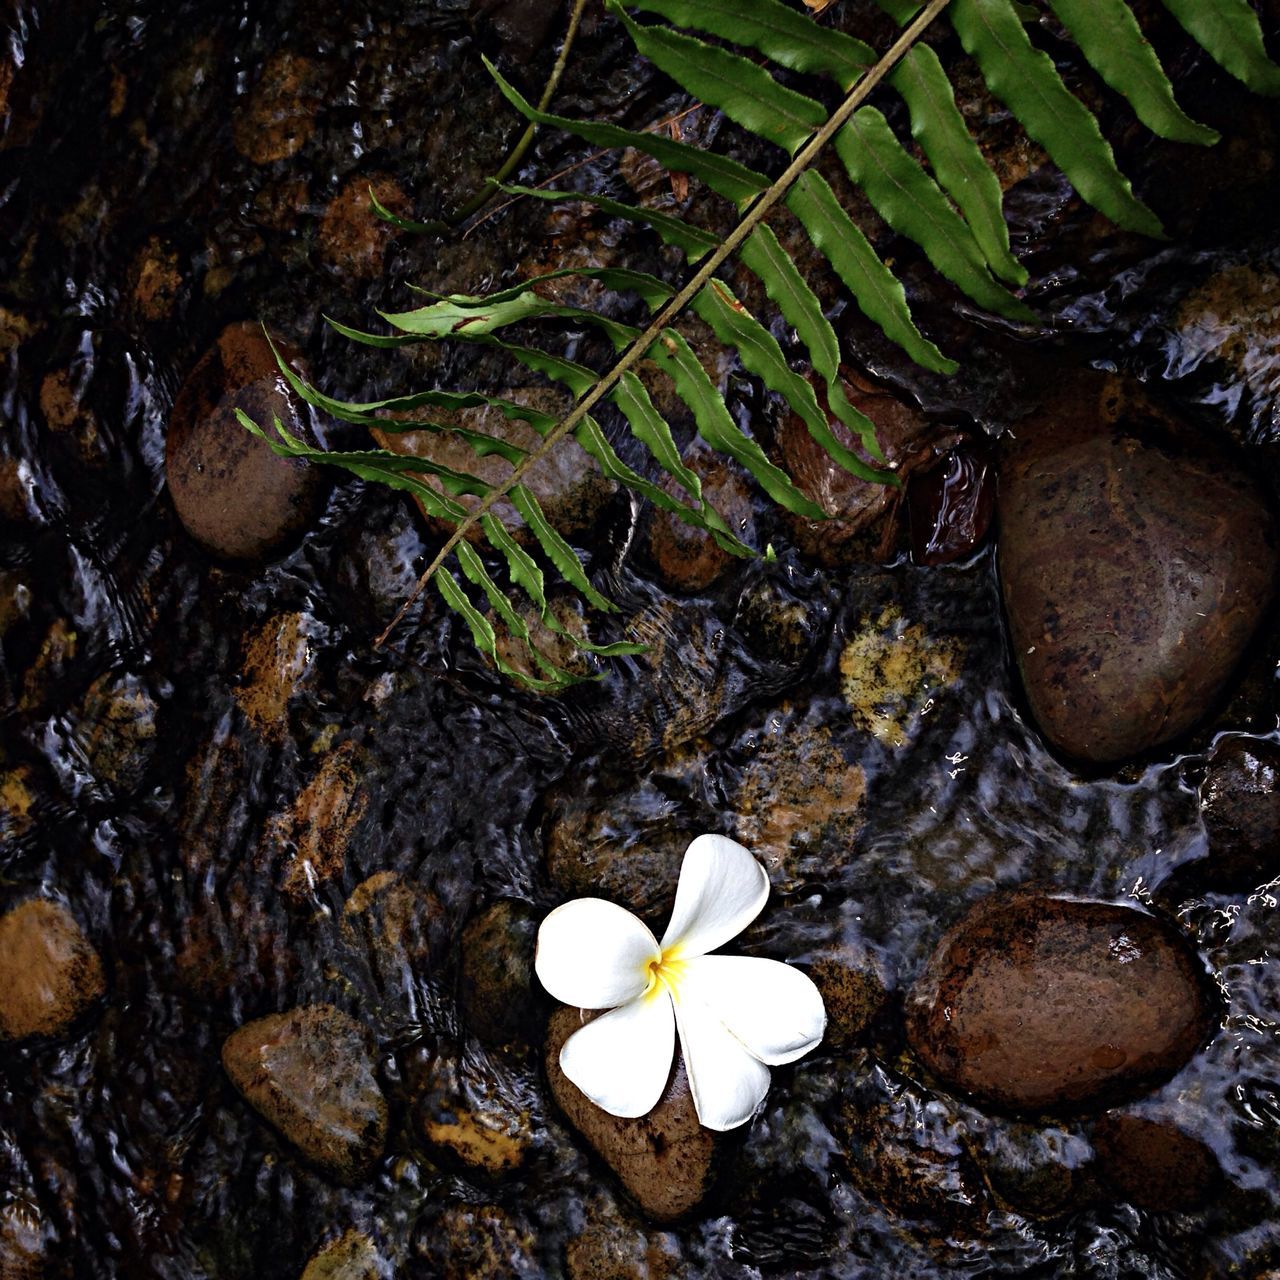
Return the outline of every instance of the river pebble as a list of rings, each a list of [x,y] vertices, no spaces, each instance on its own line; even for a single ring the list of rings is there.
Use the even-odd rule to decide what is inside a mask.
[[[71,913],[61,904],[38,898],[21,903],[0,917],[0,1042],[21,1040],[33,1036],[57,1036],[65,1032],[75,1020],[106,992],[106,982],[100,957]]]
[[[1280,872],[1280,745],[1266,739],[1233,737],[1223,739],[1215,748],[1200,792],[1201,812],[1209,842],[1208,858],[1199,872],[1199,879],[1220,888],[1242,890],[1254,887]]]
[[[547,1032],[546,1067],[553,1097],[571,1123],[615,1173],[648,1217],[660,1223],[680,1218],[694,1210],[711,1189],[715,1173],[717,1141],[713,1133],[699,1125],[683,1064],[679,1063],[655,1109],[636,1119],[615,1117],[593,1103],[565,1077],[559,1066],[559,1052],[568,1037],[595,1014],[563,1007],[553,1015]]]
[[[1143,1092],[1178,1071],[1207,1037],[1212,1012],[1203,965],[1174,926],[1136,909],[1097,902],[1073,901],[1030,892],[997,893],[979,903],[941,939],[907,1001],[907,1033],[912,1049],[930,1071],[948,1085],[997,1108],[1026,1112],[1095,1107]]]
[[[374,1073],[375,1064],[367,1030],[350,1016],[329,1005],[317,1004],[259,1018],[239,1028],[223,1043],[222,1063],[231,1081],[250,1104],[307,1157],[340,1182],[354,1182],[364,1177],[385,1148],[388,1120],[387,1105]]]
[[[1012,647],[1035,719],[1051,745],[1069,757],[1099,764],[1114,763],[1170,743],[1206,716],[1225,687],[1272,598],[1277,568],[1275,523],[1262,492],[1222,443],[1202,438],[1115,382],[1084,380],[1073,399],[1049,408],[1040,424],[1021,432],[1000,466],[1000,576]]]
[[[312,413],[289,388],[259,327],[246,323],[229,326],[189,374],[173,403],[166,440],[166,478],[176,512],[189,534],[211,553],[229,560],[264,561],[284,550],[314,521],[324,501],[329,481],[317,466],[298,459],[277,457],[264,441],[251,435],[237,420],[235,410],[241,410],[267,432],[276,416],[291,434],[315,445]],[[294,363],[294,352],[284,347],[283,353]]]
[[[1092,1135],[1102,1177],[1121,1198],[1138,1208],[1154,1212],[1189,1212],[1203,1207],[1221,1186],[1222,1172],[1214,1153],[1203,1143],[1171,1125],[1131,1115],[1110,1114],[1099,1120]]]

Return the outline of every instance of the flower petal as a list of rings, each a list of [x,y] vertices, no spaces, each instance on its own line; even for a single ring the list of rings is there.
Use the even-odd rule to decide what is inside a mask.
[[[746,848],[732,840],[718,835],[700,835],[690,843],[682,864],[672,915],[662,942],[663,951],[676,959],[698,956],[715,949],[741,932],[760,912],[769,893],[769,881],[763,867]]]
[[[750,1054],[704,1004],[674,1000],[681,1046],[696,1111],[703,1127],[718,1131],[730,1130],[747,1122],[759,1108],[767,1092],[770,1076],[768,1068]]]
[[[583,898],[570,901],[552,911],[540,926],[534,965],[538,978],[551,995],[565,1004],[586,1008],[604,1008],[622,1004],[644,993],[652,978],[648,966],[661,955],[652,933],[637,917],[620,906],[598,898]]]
[[[574,1032],[561,1048],[559,1063],[566,1077],[596,1104],[617,1117],[639,1117],[649,1112],[657,1104],[669,1079],[674,1051],[674,1019],[671,1000],[665,990],[660,988],[607,1013]]]
[[[678,985],[681,1004],[702,1005],[754,1056],[770,1066],[788,1063],[808,1052],[821,1041],[827,1022],[822,996],[810,978],[798,969],[770,958],[718,956],[701,956],[686,963]]]

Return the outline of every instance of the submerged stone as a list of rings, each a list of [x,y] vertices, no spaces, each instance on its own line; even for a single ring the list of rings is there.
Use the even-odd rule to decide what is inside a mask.
[[[1221,1186],[1222,1172],[1214,1153],[1203,1143],[1171,1125],[1124,1114],[1110,1114],[1099,1120],[1093,1132],[1093,1143],[1103,1178],[1117,1193],[1135,1207],[1153,1212],[1190,1212],[1204,1206]]]
[[[1205,864],[1195,870],[1200,881],[1229,889],[1248,889],[1267,880],[1280,871],[1280,745],[1265,739],[1233,737],[1224,740],[1214,749],[1200,793],[1201,813],[1208,837],[1209,853]]]
[[[907,1035],[914,1053],[945,1084],[995,1107],[1024,1112],[1096,1107],[1139,1094],[1177,1072],[1208,1035],[1212,1013],[1203,965],[1174,926],[1138,910],[1110,904],[1070,900],[1029,892],[997,893],[976,906],[942,938],[907,1000]]]
[[[60,904],[39,898],[23,902],[0,917],[0,1042],[21,1040],[33,1036],[55,1036],[61,1034],[105,992],[106,984],[100,957],[70,912]]]
[[[687,523],[673,513],[655,508],[651,511],[645,546],[663,583],[678,592],[695,593],[708,588],[728,570],[735,557],[721,547],[710,534]],[[720,516],[734,535],[749,546],[755,544],[751,483],[747,476],[728,461],[706,448],[696,446],[687,452],[684,462],[702,481],[702,499]],[[686,505],[692,505],[693,500],[673,479],[667,478],[662,487]]]
[[[570,1122],[604,1160],[648,1217],[656,1221],[671,1221],[690,1213],[705,1198],[713,1183],[717,1141],[713,1132],[700,1127],[683,1064],[679,1058],[657,1106],[645,1116],[632,1119],[613,1116],[592,1102],[565,1077],[559,1066],[559,1052],[571,1034],[596,1014],[563,1007],[553,1015],[548,1028],[546,1066],[552,1095]]]
[[[360,1023],[331,1005],[317,1004],[259,1018],[239,1028],[223,1043],[222,1063],[231,1081],[250,1104],[308,1158],[342,1183],[362,1179],[385,1149],[388,1120],[387,1105],[374,1074],[375,1065],[367,1031]]]
[[[1066,755],[1095,763],[1113,763],[1169,743],[1204,718],[1224,688],[1273,596],[1277,567],[1275,522],[1262,491],[1224,444],[1201,438],[1112,382],[1083,380],[1074,399],[1050,407],[1046,429],[1024,433],[1004,459],[1000,471],[1000,575],[1012,646],[1034,717],[1051,745]]]
[[[278,457],[267,444],[241,426],[234,411],[241,410],[268,433],[276,416],[291,434],[315,445],[311,411],[289,388],[263,335],[255,324],[230,325],[187,377],[173,403],[166,440],[166,479],[177,514],[190,535],[213,554],[230,560],[262,561],[281,551],[316,519],[329,486],[319,467],[298,459]],[[295,365],[297,354],[286,348],[283,354]]]
[[[512,899],[491,904],[466,924],[461,939],[461,967],[458,997],[466,1028],[488,1045],[498,1046],[532,1035],[541,1002],[540,988],[535,984],[533,971],[538,925],[537,915],[529,905]]]
[[[301,1274],[300,1280],[387,1280],[393,1273],[393,1269],[382,1256],[370,1237],[352,1228],[316,1251]]]

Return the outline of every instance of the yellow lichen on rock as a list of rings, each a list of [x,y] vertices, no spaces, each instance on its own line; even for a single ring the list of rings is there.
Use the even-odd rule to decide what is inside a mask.
[[[958,679],[962,664],[963,650],[956,639],[930,637],[921,623],[908,623],[897,605],[887,605],[877,616],[865,615],[846,644],[839,661],[842,694],[852,713],[854,722],[890,748],[904,747],[921,719],[931,710],[938,692]]]

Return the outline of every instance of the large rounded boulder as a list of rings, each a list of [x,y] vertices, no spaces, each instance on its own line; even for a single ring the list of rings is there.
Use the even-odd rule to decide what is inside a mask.
[[[1033,715],[1050,744],[1069,757],[1104,765],[1142,754],[1176,739],[1207,715],[1235,669],[1273,596],[1277,567],[1275,522],[1266,497],[1225,442],[1203,439],[1115,381],[1084,379],[1051,406],[1034,428],[1021,428],[999,471],[1000,577],[1013,650]]]
[[[1214,1007],[1204,967],[1181,933],[1164,920],[1130,907],[1018,891],[985,898],[942,938],[908,997],[907,1028],[910,1046],[926,1067],[948,1086],[996,1108],[1020,1113],[1087,1109],[1134,1097],[1173,1075],[1208,1037]]]

